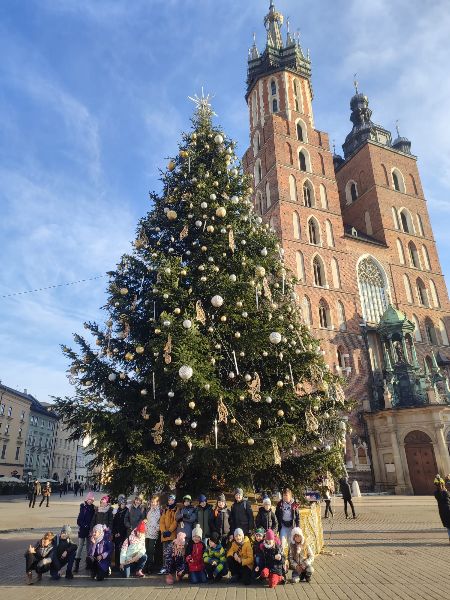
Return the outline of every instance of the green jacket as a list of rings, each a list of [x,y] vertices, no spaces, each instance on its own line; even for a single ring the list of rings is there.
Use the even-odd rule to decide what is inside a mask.
[[[226,564],[226,553],[224,549],[221,544],[219,544],[213,549],[208,545],[206,550],[203,555],[203,559],[205,564],[210,564],[215,561],[217,564],[214,573],[216,575],[222,572]]]

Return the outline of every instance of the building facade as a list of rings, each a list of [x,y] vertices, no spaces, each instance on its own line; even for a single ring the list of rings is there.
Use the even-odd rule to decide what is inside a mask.
[[[26,449],[24,470],[26,478],[32,478],[47,479],[52,478],[52,470],[56,441],[59,417],[51,409],[44,406],[34,397],[30,395],[31,401]]]
[[[77,457],[79,441],[70,439],[71,434],[71,430],[66,428],[65,424],[60,417],[57,423],[54,446],[54,450],[52,458],[51,476],[54,480],[63,482],[65,479],[67,483],[73,483],[77,478]],[[41,401],[41,405],[47,410],[52,411],[57,414],[52,404]]]
[[[399,493],[425,493],[432,489],[435,472],[450,473],[450,391],[448,382],[450,362],[450,306],[415,156],[411,152],[411,142],[398,134],[393,142],[391,132],[373,122],[368,98],[357,89],[350,103],[352,128],[343,145],[343,157],[331,152],[328,135],[315,127],[310,58],[288,31],[282,39],[283,17],[271,3],[264,21],[268,40],[262,54],[254,44],[249,53],[246,97],[249,109],[251,143],[243,158],[244,169],[254,178],[254,208],[277,233],[283,246],[286,265],[298,277],[297,291],[305,322],[319,340],[330,369],[344,378],[347,394],[357,401],[358,407],[348,419],[346,456],[347,468],[364,489],[393,490]]]
[[[6,386],[0,383],[0,477],[9,477],[14,476],[22,479],[24,471],[25,449],[25,443],[27,438],[31,405],[32,401],[26,390],[22,393]]]

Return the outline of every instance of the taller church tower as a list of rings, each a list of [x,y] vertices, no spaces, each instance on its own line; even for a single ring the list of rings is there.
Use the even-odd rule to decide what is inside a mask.
[[[450,325],[448,297],[437,254],[416,163],[409,140],[398,136],[394,143],[390,132],[373,122],[367,97],[357,90],[351,101],[352,128],[343,145],[344,157],[331,154],[328,135],[315,127],[310,57],[288,30],[282,35],[283,18],[271,1],[264,23],[268,40],[261,54],[255,42],[249,52],[246,100],[249,108],[251,144],[243,159],[245,169],[254,179],[254,208],[277,233],[284,249],[286,264],[298,278],[297,290],[304,320],[318,339],[330,369],[344,378],[347,393],[359,403],[349,420],[345,458],[349,472],[363,487],[417,493],[424,490],[433,470],[450,471],[450,460],[446,445],[450,445],[450,395],[448,383],[450,356],[447,331]]]

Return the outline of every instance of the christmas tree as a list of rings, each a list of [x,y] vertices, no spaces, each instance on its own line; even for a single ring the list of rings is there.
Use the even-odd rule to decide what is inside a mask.
[[[272,488],[288,485],[297,490],[327,471],[338,475],[342,467],[343,414],[349,409],[338,380],[329,372],[319,346],[303,322],[295,290],[296,281],[284,265],[283,252],[273,231],[254,213],[250,183],[237,162],[234,142],[212,123],[213,113],[207,97],[198,98],[191,132],[183,134],[177,157],[171,159],[162,177],[162,195],[152,194],[153,208],[139,223],[132,253],[123,256],[116,270],[110,273],[105,327],[92,322],[84,325],[95,340],[75,335],[78,351],[63,347],[71,362],[69,377],[77,392],[73,398],[57,399],[58,409],[74,432],[74,438],[89,436],[95,464],[102,466],[112,492],[130,491],[134,485],[150,490],[171,486],[192,492],[236,486]]]

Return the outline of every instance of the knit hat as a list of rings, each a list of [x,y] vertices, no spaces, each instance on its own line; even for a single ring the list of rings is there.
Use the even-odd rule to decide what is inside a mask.
[[[264,536],[265,534],[265,529],[261,527],[255,530],[255,534],[258,534]]]
[[[243,530],[240,528],[236,528],[234,531],[234,536],[238,535],[242,535],[243,537],[244,533]]]
[[[294,536],[300,536],[301,540],[301,544],[303,544],[305,540],[303,532],[301,528],[299,527],[295,527],[292,529],[291,536],[291,543],[296,543],[294,538],[296,537]]]
[[[104,495],[106,496],[101,497],[100,502],[106,501],[104,502],[109,503],[109,499],[110,500],[108,495]]]
[[[199,538],[202,539],[203,535],[203,532],[201,527],[199,526],[201,525],[196,525],[192,531],[192,537],[195,537],[197,534]]]
[[[225,494],[222,493],[218,496],[217,501],[222,502],[226,502]]]
[[[243,496],[243,489],[241,488],[236,488],[234,492],[234,495],[239,495]]]
[[[176,495],[172,493],[168,495],[168,500],[176,500]]]
[[[92,500],[93,501],[95,500],[95,496],[93,492],[91,491],[86,495],[85,500],[86,501]]]
[[[275,535],[272,529],[268,529],[265,535],[265,538],[267,541],[272,540],[274,541],[275,539]]]
[[[199,502],[205,502],[207,501],[207,497],[203,494],[201,494],[198,499]]]
[[[215,531],[210,534],[210,538],[209,538],[213,543],[218,544],[220,540],[219,532]]]
[[[127,499],[126,499],[125,495],[121,494],[118,498],[118,504],[125,504],[127,503]]]
[[[146,525],[142,520],[135,529],[135,531],[141,533],[145,533],[146,531]]]
[[[68,525],[64,525],[61,529],[61,534],[65,534],[70,538],[72,531],[71,527]]]
[[[191,501],[192,499],[192,497],[191,496],[187,494],[188,495],[183,496],[183,501],[187,500]]]
[[[271,502],[270,498],[266,496],[266,497],[263,498],[263,505],[266,505],[271,506]]]

